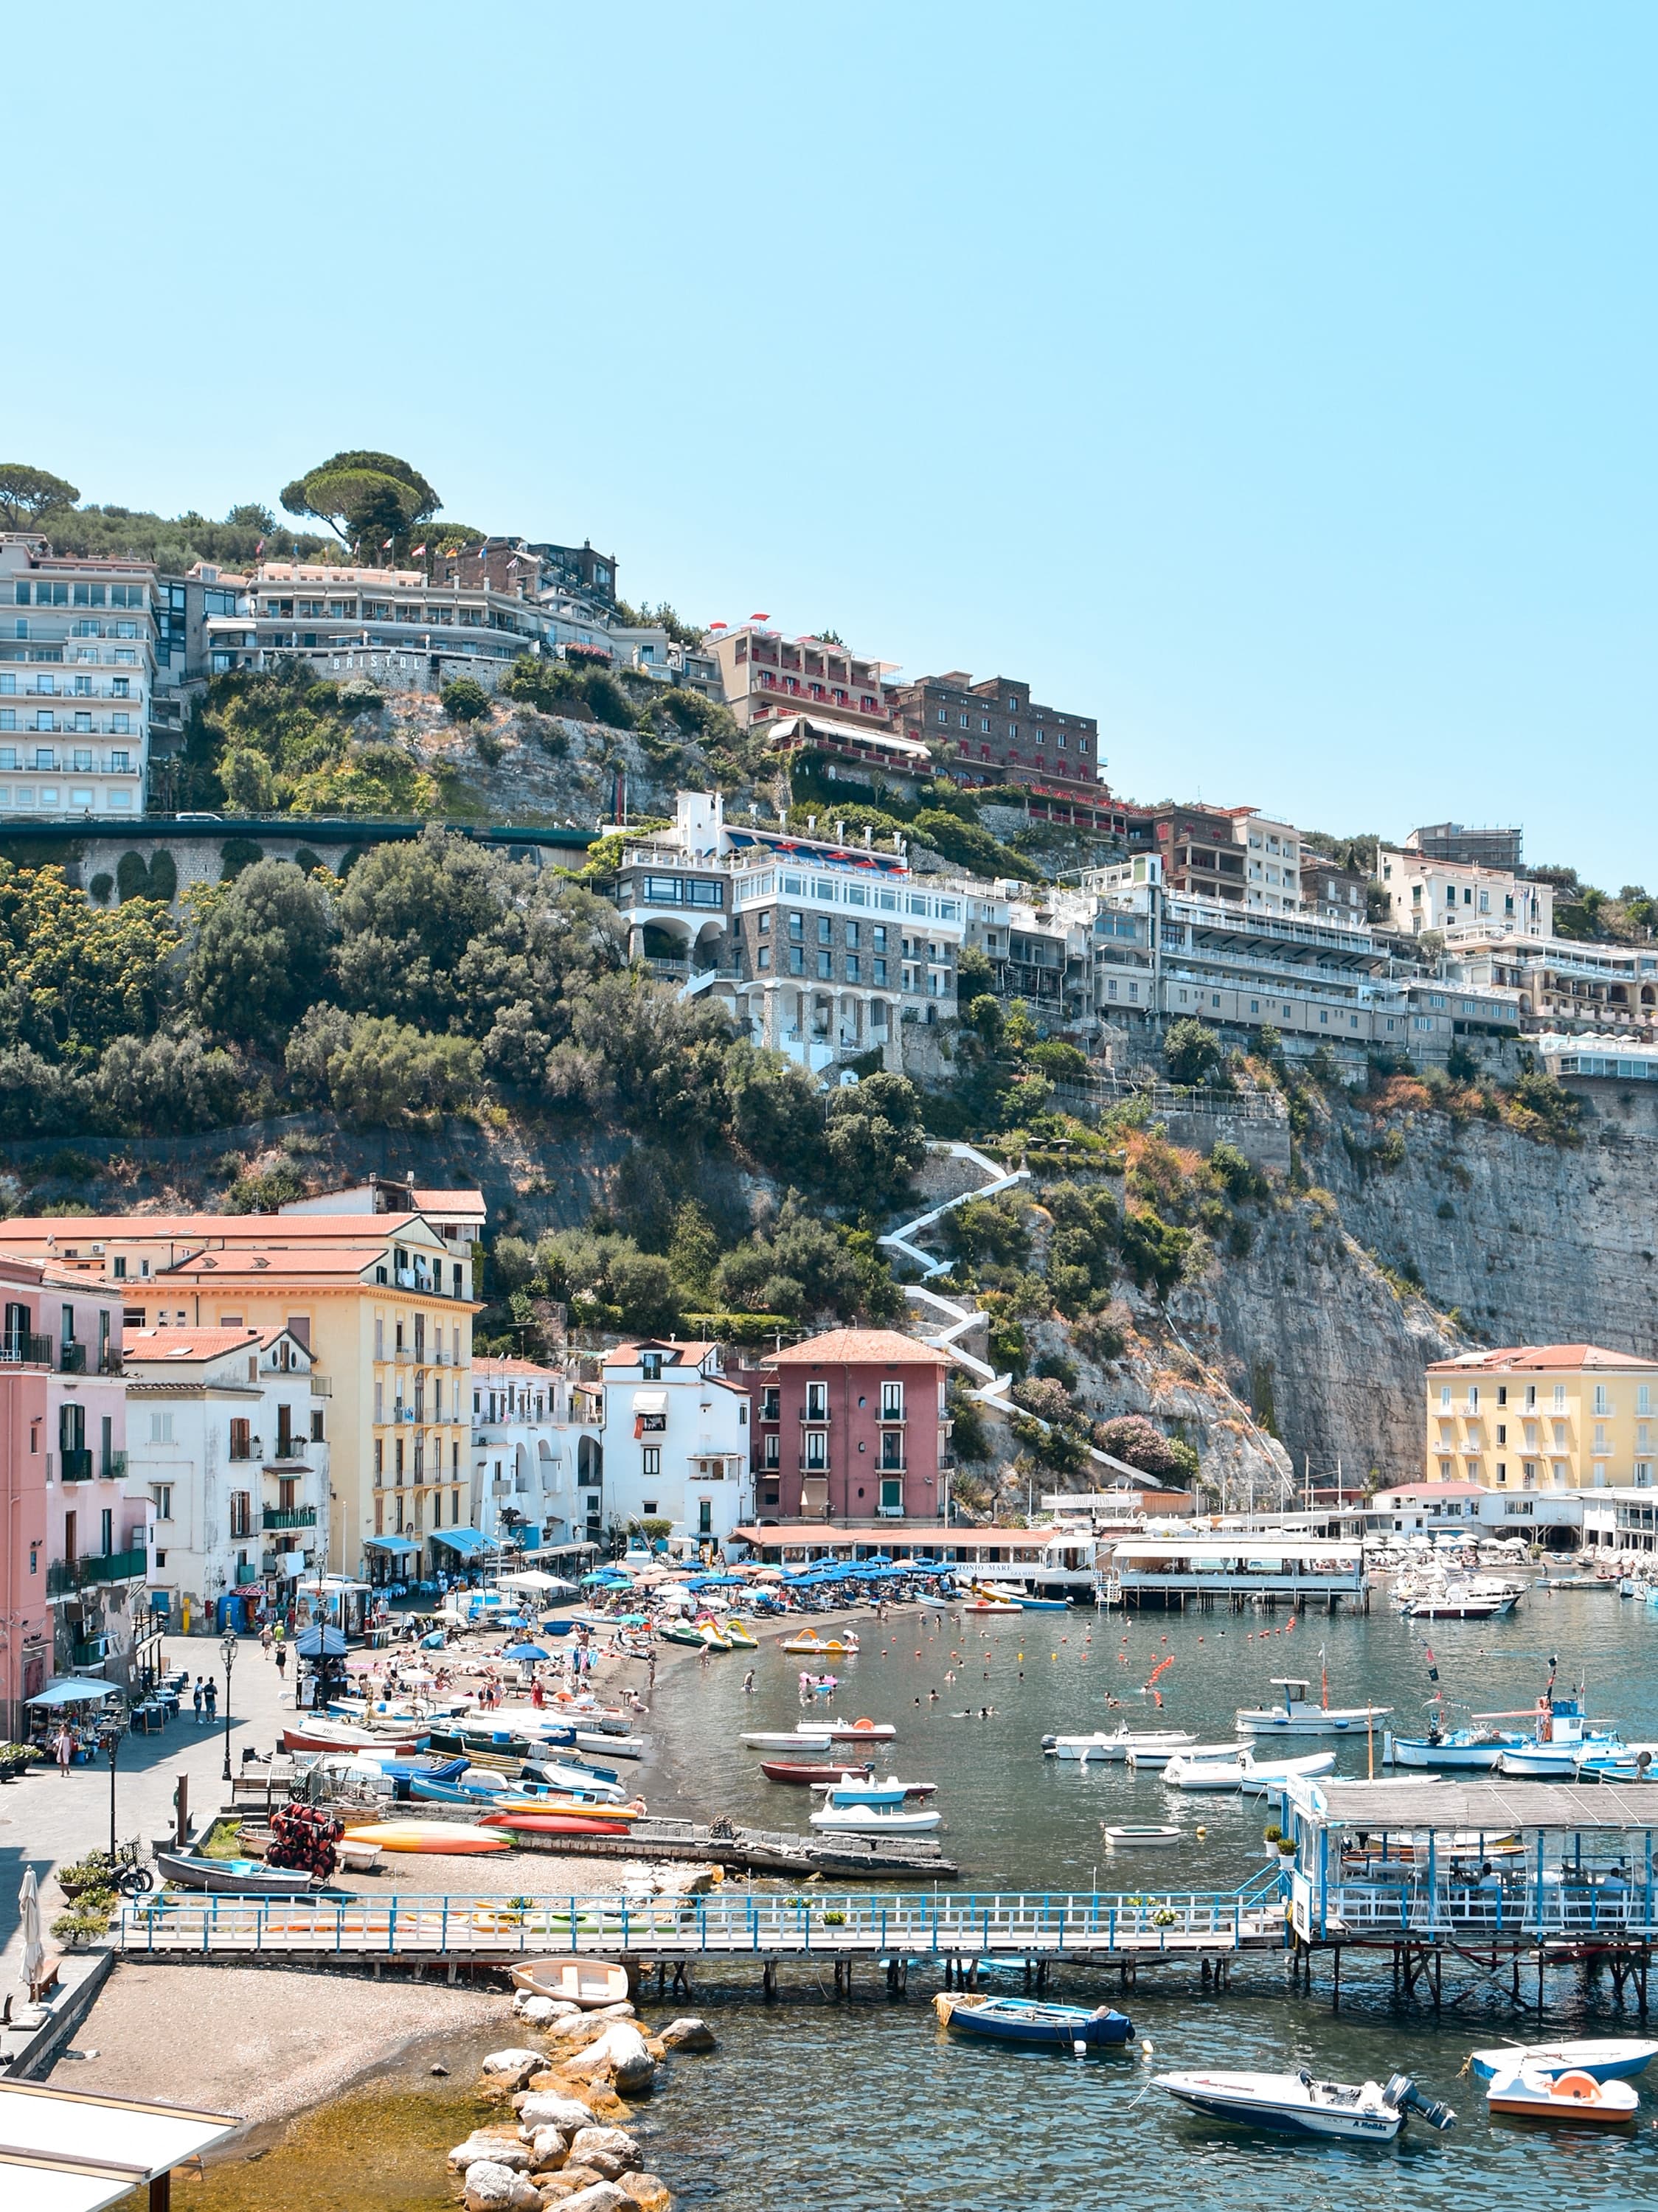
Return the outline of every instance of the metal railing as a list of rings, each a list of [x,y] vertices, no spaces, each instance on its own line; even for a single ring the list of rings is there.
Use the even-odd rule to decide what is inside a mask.
[[[50,1367],[54,1364],[54,1341],[48,1334],[15,1333],[0,1339],[0,1365],[38,1365]]]
[[[63,1374],[84,1374],[87,1370],[87,1346],[82,1343],[72,1340],[61,1343],[58,1347],[58,1369]]]
[[[441,1895],[321,1900],[169,1893],[121,1911],[111,1936],[125,1953],[333,1954],[381,1956],[558,1950],[651,1957],[835,1955],[1095,1957],[1180,1951],[1227,1951],[1282,1942],[1283,1921],[1276,1874],[1234,1893],[1154,1894],[898,1893],[887,1896],[747,1894],[625,1904],[612,1895]]]
[[[313,1528],[316,1525],[317,1514],[315,1506],[267,1507],[262,1509],[262,1528],[265,1531]]]
[[[85,1481],[94,1478],[93,1455],[89,1449],[61,1449],[58,1455],[60,1480],[64,1482]]]
[[[137,1547],[114,1553],[101,1555],[83,1555],[74,1559],[49,1562],[47,1571],[47,1596],[64,1595],[86,1586],[143,1577],[147,1573],[148,1556],[144,1548]]]
[[[112,1450],[101,1455],[99,1471],[100,1480],[125,1480],[128,1473],[129,1455],[125,1449]]]
[[[1651,1936],[1658,1931],[1658,1900],[1652,1881],[1643,1872],[1619,1883],[1557,1881],[1484,1888],[1445,1884],[1345,1882],[1330,1890],[1326,1924],[1367,1933],[1412,1933],[1468,1936],[1477,1940],[1509,1936]]]

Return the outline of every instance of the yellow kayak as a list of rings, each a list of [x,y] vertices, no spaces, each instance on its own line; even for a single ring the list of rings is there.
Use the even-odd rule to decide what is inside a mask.
[[[386,1851],[442,1854],[477,1854],[502,1851],[510,1847],[502,1835],[490,1829],[462,1824],[411,1821],[388,1821],[344,1832],[346,1842],[369,1843]]]

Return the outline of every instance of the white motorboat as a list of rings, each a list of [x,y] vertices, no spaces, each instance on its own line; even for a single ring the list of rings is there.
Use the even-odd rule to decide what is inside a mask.
[[[1382,1762],[1406,1768],[1456,1771],[1490,1771],[1496,1768],[1504,1749],[1521,1746],[1526,1740],[1515,1735],[1503,1734],[1474,1726],[1429,1735],[1419,1740],[1385,1735]]]
[[[1272,1686],[1284,1692],[1283,1704],[1268,1709],[1239,1709],[1234,1723],[1240,1733],[1257,1735],[1362,1735],[1391,1715],[1392,1707],[1379,1705],[1359,1708],[1332,1708],[1326,1697],[1316,1703],[1305,1696],[1310,1683],[1298,1678],[1273,1678]]]
[[[1211,2117],[1278,2132],[1347,2141],[1393,2142],[1411,2112],[1418,2114],[1433,2126],[1444,2130],[1454,2124],[1454,2114],[1447,2105],[1423,2095],[1407,2075],[1395,2075],[1383,2086],[1371,2080],[1357,2085],[1321,2081],[1306,2069],[1291,2075],[1246,2072],[1177,2072],[1155,2075],[1156,2084],[1191,2107]]]
[[[1233,1745],[1196,1746],[1162,1762],[1162,1777],[1165,1785],[1187,1791],[1234,1791],[1240,1788],[1247,1770],[1239,1747]]]
[[[1337,1759],[1332,1751],[1294,1757],[1256,1757],[1250,1747],[1233,1747],[1228,1755],[1205,1757],[1199,1751],[1180,1754],[1163,1769],[1164,1784],[1189,1791],[1239,1790],[1259,1796],[1282,1791],[1289,1779],[1299,1777],[1313,1778],[1333,1771]]]
[[[820,1831],[899,1835],[925,1832],[941,1826],[942,1814],[934,1808],[908,1812],[868,1806],[831,1806],[809,1815],[809,1825]]]
[[[1172,1753],[1190,1747],[1197,1739],[1185,1730],[1134,1732],[1124,1723],[1114,1733],[1097,1732],[1091,1735],[1070,1736],[1048,1735],[1040,1740],[1045,1756],[1066,1760],[1124,1763],[1131,1751],[1140,1746],[1164,1748]]]
[[[770,1750],[784,1749],[789,1750],[813,1749],[827,1753],[831,1740],[827,1727],[808,1732],[798,1729],[786,1732],[771,1731],[748,1731],[740,1735],[740,1742],[751,1747]]]
[[[1131,1741],[1125,1753],[1125,1763],[1135,1771],[1161,1771],[1175,1757],[1184,1758],[1236,1759],[1236,1744],[1199,1745],[1189,1740],[1185,1745],[1172,1743],[1166,1738],[1147,1736]]]
[[[1253,1796],[1282,1796],[1289,1781],[1300,1778],[1314,1778],[1332,1773],[1336,1765],[1336,1755],[1332,1751],[1288,1758],[1245,1758],[1242,1794]]]
[[[1509,1776],[1543,1779],[1576,1779],[1580,1764],[1587,1754],[1623,1753],[1627,1748],[1612,1729],[1591,1723],[1584,1712],[1582,1697],[1557,1699],[1546,1689],[1536,1709],[1533,1739],[1504,1748],[1499,1759],[1500,1771]]]
[[[1478,1576],[1448,1580],[1442,1588],[1424,1589],[1402,1608],[1413,1619],[1487,1620],[1503,1617],[1514,1611],[1522,1593],[1519,1586],[1494,1578]]]
[[[1549,2045],[1516,2045],[1472,2051],[1468,2064],[1476,2080],[1487,2081],[1521,2064],[1535,2072],[1553,2075],[1577,2069],[1600,2081],[1633,2079],[1643,2073],[1652,2058],[1658,2054],[1658,2042],[1632,2038],[1573,2039]]]
[[[1165,1848],[1177,1845],[1186,1839],[1186,1832],[1178,1826],[1167,1824],[1117,1825],[1102,1823],[1102,1834],[1107,1848],[1111,1851],[1138,1848]]]

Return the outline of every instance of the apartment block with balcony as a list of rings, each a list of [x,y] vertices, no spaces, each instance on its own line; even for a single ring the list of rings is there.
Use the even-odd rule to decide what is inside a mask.
[[[424,1556],[428,1532],[456,1533],[446,1557],[484,1540],[469,1528],[472,1257],[470,1241],[458,1252],[418,1211],[368,1213],[21,1218],[4,1224],[9,1244],[86,1279],[119,1286],[130,1328],[284,1327],[313,1353],[310,1394],[329,1402],[330,1514],[318,1541],[320,1564],[363,1580],[377,1549],[389,1541],[398,1557]],[[439,1219],[450,1220],[449,1194],[440,1194]]]
[[[1313,918],[1361,928],[1368,924],[1369,878],[1360,871],[1350,868],[1302,846],[1300,866],[1302,910]]]
[[[1461,922],[1448,929],[1442,965],[1447,975],[1472,987],[1511,992],[1516,996],[1522,1028],[1529,1031],[1650,1040],[1658,1024],[1658,949],[1529,935],[1505,921]]]
[[[724,702],[744,729],[804,709],[837,721],[863,721],[878,729],[891,725],[886,681],[897,665],[856,654],[839,645],[812,637],[788,640],[774,630],[753,622],[711,635],[708,643],[718,666]]]
[[[762,1522],[930,1521],[942,1517],[951,1455],[946,1399],[948,1358],[936,1348],[894,1331],[845,1329],[826,1332],[769,1355],[743,1376],[753,1409],[752,1462],[757,1519]]]
[[[749,1514],[753,1501],[750,1470],[748,1391],[723,1374],[721,1346],[711,1343],[655,1339],[623,1345],[605,1355],[602,1368],[604,1419],[601,1484],[582,1483],[588,1504],[585,1533],[596,1539],[601,1528],[616,1533],[649,1522],[667,1523],[670,1547],[681,1553],[722,1547]]]
[[[9,1452],[22,1472],[23,1531],[15,1540],[0,1536],[5,1553],[0,1579],[30,1625],[17,1649],[34,1674],[43,1657],[55,1675],[83,1670],[127,1681],[133,1648],[132,1600],[145,1572],[144,1504],[128,1485],[126,1401],[122,1351],[123,1310],[119,1295],[39,1255],[0,1253],[0,1285],[5,1301],[0,1323],[0,1367],[9,1408]],[[39,1617],[33,1601],[44,1595],[51,1620]]]
[[[251,574],[236,612],[210,617],[204,623],[207,673],[265,668],[298,655],[319,675],[343,682],[357,676],[395,690],[433,690],[464,673],[492,690],[518,654],[553,646],[556,624],[532,595],[536,565],[528,563],[525,585],[509,592],[489,583],[439,580],[422,571],[289,562],[265,562]]]
[[[136,817],[144,811],[151,701],[155,681],[158,623],[157,582],[153,567],[131,561],[54,556],[47,539],[24,533],[0,532],[0,816]]]
[[[46,1268],[0,1251],[0,1462],[7,1511],[0,1527],[0,1728],[10,1741],[26,1737],[24,1703],[46,1686],[53,1659],[53,1612],[49,1598],[48,1379],[54,1368],[54,1340],[43,1323],[50,1319]]]
[[[583,1479],[601,1462],[605,1398],[600,1385],[519,1358],[475,1358],[472,1365],[472,1455],[475,1525],[500,1552],[513,1551],[522,1561],[554,1560],[588,1547],[587,1503],[603,1485]]]
[[[1489,1490],[1570,1492],[1622,1488],[1652,1489],[1658,1457],[1658,1364],[1591,1345],[1506,1347],[1431,1364],[1426,1370],[1425,1474],[1429,1481],[1476,1483]]]
[[[328,1402],[311,1395],[314,1354],[288,1327],[146,1328],[126,1337],[130,1482],[149,1503],[148,1583],[152,1596],[185,1631],[222,1627],[235,1593],[259,1590],[263,1601],[280,1604],[317,1560],[327,1525],[329,1485]]]
[[[967,672],[955,670],[893,687],[890,695],[894,712],[906,736],[932,744],[953,779],[967,786],[1015,784],[1080,799],[1091,805],[1109,805],[1111,794],[1104,788],[1097,720],[1094,717],[1034,702],[1027,681],[997,676],[975,681]]]
[[[1377,854],[1377,874],[1388,908],[1387,927],[1413,936],[1466,927],[1485,929],[1514,938],[1543,939],[1551,937],[1554,890],[1548,883],[1478,863],[1435,858],[1411,848],[1381,846]]]

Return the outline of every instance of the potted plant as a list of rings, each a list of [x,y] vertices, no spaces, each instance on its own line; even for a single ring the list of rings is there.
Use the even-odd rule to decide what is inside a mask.
[[[0,1744],[0,1784],[10,1783],[25,1772],[30,1765],[44,1759],[45,1754],[31,1745],[9,1741]]]

